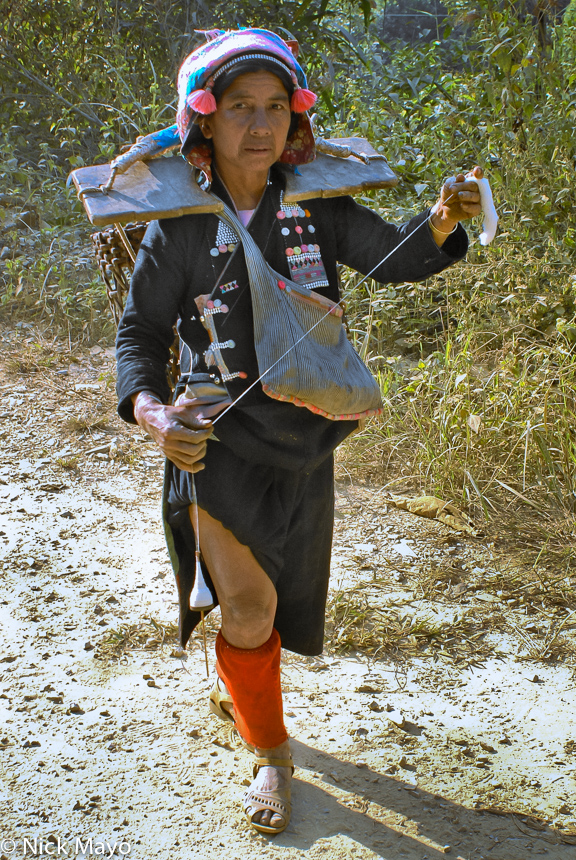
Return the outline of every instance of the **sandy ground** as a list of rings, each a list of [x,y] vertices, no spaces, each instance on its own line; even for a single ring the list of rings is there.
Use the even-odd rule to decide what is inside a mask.
[[[469,584],[496,571],[502,560],[488,542],[459,535],[442,525],[387,507],[376,490],[343,482],[338,486],[330,645],[323,657],[312,659],[286,653],[283,668],[286,713],[296,764],[291,825],[272,839],[249,830],[239,803],[250,774],[250,755],[236,746],[225,725],[208,714],[207,697],[212,681],[206,678],[200,639],[195,637],[184,657],[173,656],[176,607],[174,583],[164,547],[159,515],[162,462],[137,429],[123,427],[113,414],[113,374],[110,350],[73,357],[66,348],[38,347],[22,328],[4,332],[0,348],[0,553],[2,576],[0,591],[0,856],[129,856],[138,860],[210,858],[372,858],[428,860],[447,854],[460,860],[523,860],[541,855],[564,860],[576,859],[576,691],[571,663],[530,659],[561,619],[562,637],[574,637],[570,606],[532,608]],[[394,650],[374,658],[374,646],[337,653],[347,633],[336,617],[361,601],[375,612],[393,613],[406,632]],[[418,620],[433,614],[444,633],[431,649],[417,636]],[[426,571],[459,571],[441,591],[417,587]],[[211,671],[217,618],[208,623]]]

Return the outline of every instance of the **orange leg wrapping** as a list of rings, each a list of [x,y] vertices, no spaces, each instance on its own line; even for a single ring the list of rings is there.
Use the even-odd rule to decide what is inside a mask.
[[[235,725],[244,740],[256,747],[270,749],[278,746],[288,739],[288,735],[284,725],[280,673],[280,661],[281,643],[279,633],[274,628],[271,637],[260,647],[252,649],[242,649],[230,645],[219,632],[216,641],[217,673],[226,686],[234,702]]]

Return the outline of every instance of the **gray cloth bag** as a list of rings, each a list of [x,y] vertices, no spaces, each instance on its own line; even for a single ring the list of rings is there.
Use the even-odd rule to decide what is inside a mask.
[[[217,215],[238,234],[243,245],[250,285],[253,310],[255,347],[262,386],[265,393],[274,399],[291,402],[333,420],[361,419],[379,413],[382,408],[381,392],[378,384],[348,340],[342,320],[343,309],[328,298],[301,286],[272,269],[249,233],[229,207]]]

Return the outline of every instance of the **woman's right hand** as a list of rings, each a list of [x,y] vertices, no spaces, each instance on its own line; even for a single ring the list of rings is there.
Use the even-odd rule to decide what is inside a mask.
[[[140,427],[152,437],[164,455],[181,470],[194,473],[204,469],[204,465],[201,461],[206,452],[206,441],[212,433],[212,423],[209,419],[223,409],[228,404],[198,405],[166,405],[159,402],[155,395],[142,391],[132,397],[135,418]]]

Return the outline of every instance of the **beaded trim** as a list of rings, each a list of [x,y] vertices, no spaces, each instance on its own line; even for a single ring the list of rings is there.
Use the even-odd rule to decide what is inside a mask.
[[[238,63],[248,60],[257,59],[267,60],[276,64],[279,66],[292,77],[295,73],[286,64],[279,59],[269,54],[257,53],[251,54],[242,54],[234,58],[219,68],[212,76],[212,80],[216,80],[220,76]]]
[[[310,290],[330,286],[321,255],[319,245],[313,242],[306,242],[305,228],[297,223],[295,227],[281,226],[281,232],[286,242],[293,228],[297,236],[298,244],[291,247],[286,247],[286,254],[291,277],[297,284]],[[283,202],[284,192],[280,191],[280,207],[275,216],[283,226],[288,219],[299,219],[310,218],[310,212],[304,209],[297,204],[288,205]],[[310,223],[306,229],[313,241],[315,230],[314,225]]]
[[[239,238],[235,231],[227,224],[221,220],[219,220],[216,238],[216,245],[224,244],[237,243]]]
[[[195,298],[195,303],[200,313],[200,321],[209,334],[210,345],[204,353],[205,362],[208,368],[217,367],[224,382],[239,377],[245,379],[247,375],[244,371],[231,372],[223,359],[221,351],[225,349],[234,349],[236,344],[233,340],[219,342],[213,317],[216,313],[229,313],[229,307],[219,299],[212,300],[209,295],[201,295]]]
[[[239,241],[239,238],[235,231],[221,220],[219,220],[215,243],[215,247],[210,248],[210,255],[216,257],[220,254],[234,251]]]

